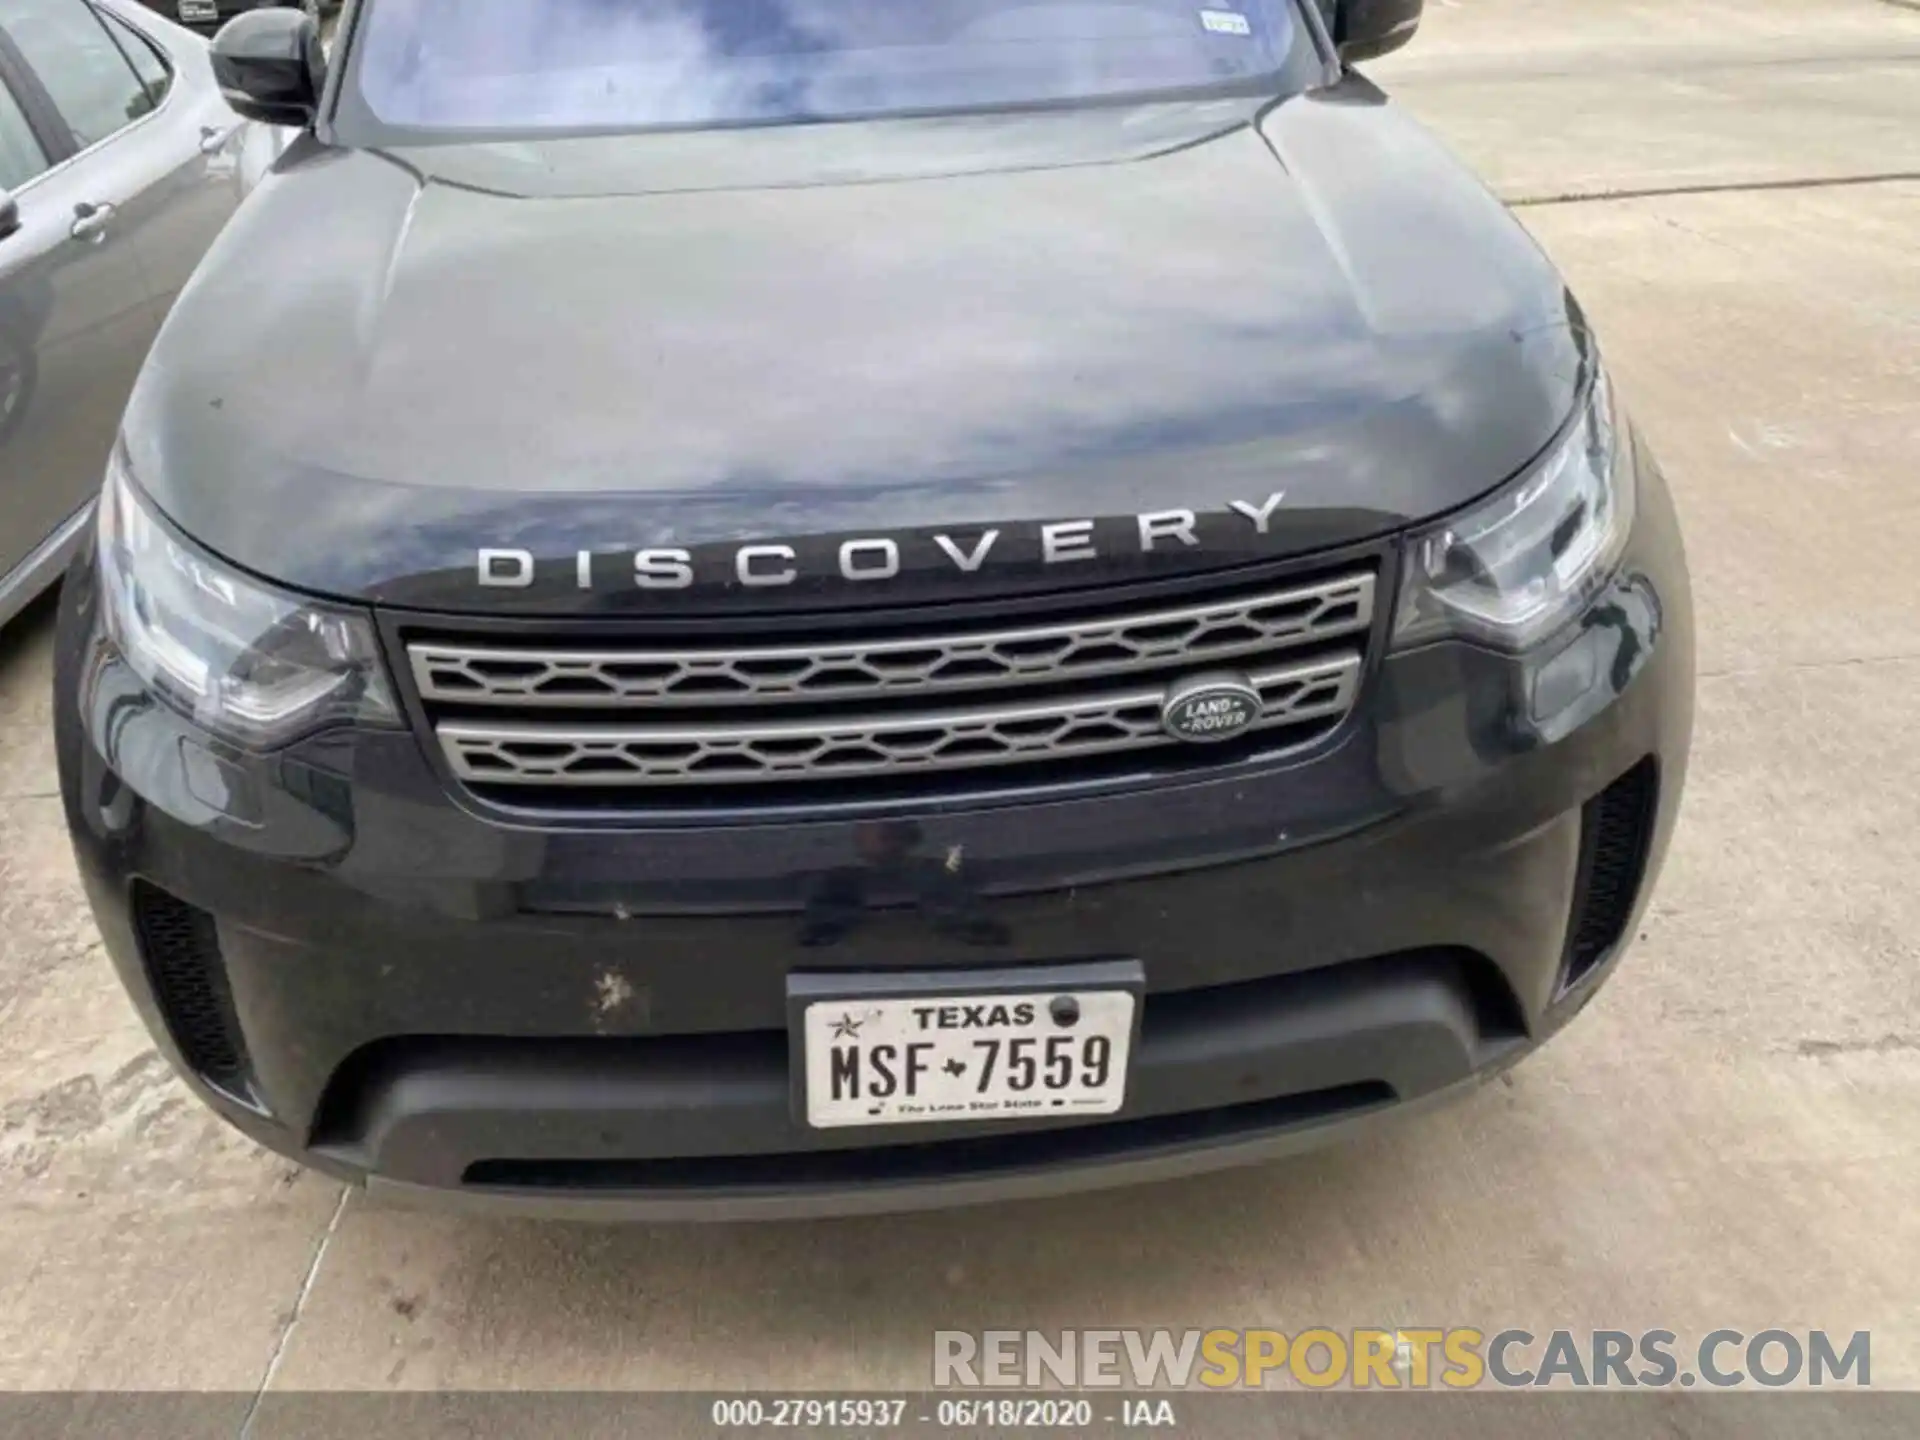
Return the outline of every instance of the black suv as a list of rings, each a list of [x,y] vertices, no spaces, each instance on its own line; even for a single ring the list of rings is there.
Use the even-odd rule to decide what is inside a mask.
[[[65,592],[58,666],[59,755],[73,837],[109,951],[157,1041],[207,1103],[263,1144],[353,1181],[551,1213],[711,1217],[863,1211],[1065,1191],[1273,1156],[1457,1094],[1548,1037],[1590,1000],[1635,932],[1683,787],[1694,688],[1689,588],[1668,488],[1623,411],[1581,308],[1515,220],[1350,63],[1407,38],[1418,0],[1251,0],[1087,6],[996,0],[361,1],[324,59],[309,19],[277,10],[241,17],[214,44],[222,84],[252,117],[305,129],[240,211],[172,313],[135,390],[90,540]]]

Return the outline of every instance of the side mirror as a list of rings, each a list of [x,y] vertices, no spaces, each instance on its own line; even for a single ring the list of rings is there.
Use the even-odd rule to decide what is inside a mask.
[[[10,193],[0,187],[0,240],[10,237],[20,229],[21,225],[18,203]]]
[[[1424,0],[1338,0],[1333,27],[1333,35],[1341,60],[1347,64],[1378,58],[1400,49],[1412,39],[1422,19]]]
[[[215,78],[227,103],[242,117],[273,125],[306,128],[315,120],[327,65],[315,19],[299,10],[275,7],[246,11],[225,25],[212,40],[211,59]]]

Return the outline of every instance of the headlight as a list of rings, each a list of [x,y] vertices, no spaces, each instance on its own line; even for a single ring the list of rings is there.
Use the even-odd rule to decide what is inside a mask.
[[[1507,650],[1526,649],[1583,608],[1613,575],[1631,531],[1635,498],[1632,464],[1624,449],[1624,427],[1616,423],[1611,388],[1603,372],[1597,375],[1578,421],[1549,458],[1487,501],[1417,537],[1410,544],[1396,612],[1395,643],[1402,647],[1458,633]]]
[[[156,694],[210,731],[254,749],[274,748],[332,723],[398,724],[397,713],[368,619],[359,614],[274,591],[187,547],[145,506],[116,451],[100,503],[98,530],[100,594],[106,633],[126,662]]]

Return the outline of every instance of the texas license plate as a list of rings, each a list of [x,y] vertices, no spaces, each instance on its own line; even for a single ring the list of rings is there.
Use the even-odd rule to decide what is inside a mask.
[[[805,1115],[814,1128],[1087,1117],[1113,1114],[1124,1103],[1137,999],[1134,989],[1090,985],[1084,988],[939,993],[807,1000],[803,1012]]]
[[[185,22],[201,23],[218,19],[218,10],[215,0],[178,0],[178,18]]]

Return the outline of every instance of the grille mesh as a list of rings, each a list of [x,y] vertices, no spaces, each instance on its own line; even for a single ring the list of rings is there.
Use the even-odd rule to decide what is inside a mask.
[[[794,778],[874,775],[916,770],[1004,765],[1032,758],[1074,758],[1164,743],[1161,688],[1085,697],[1049,704],[815,721],[673,727],[522,727],[444,725],[440,737],[462,779],[563,785],[736,783]],[[1254,730],[1336,717],[1350,708],[1360,666],[1357,656],[1251,677],[1264,702]]]
[[[1582,849],[1575,911],[1570,929],[1565,966],[1567,985],[1573,985],[1607,958],[1620,943],[1633,911],[1644,873],[1657,801],[1657,780],[1653,761],[1644,759],[1587,805],[1583,815]]]
[[[1237,754],[1279,754],[1317,743],[1339,725],[1355,704],[1375,611],[1377,576],[1371,568],[1348,570],[1170,604],[1087,604],[1080,612],[1018,624],[930,625],[904,633],[897,624],[831,631],[812,644],[720,639],[673,647],[619,639],[580,644],[581,630],[477,637],[417,630],[405,634],[406,671],[453,776],[486,799],[542,805],[627,803],[648,790],[675,804],[693,802],[707,788],[741,800],[757,785],[786,798],[793,783],[840,781],[838,796],[881,793],[897,777],[1063,763],[1080,767],[1123,752],[1182,746],[1162,725],[1169,687],[1213,672],[1253,684],[1263,701]]]
[[[979,689],[1039,681],[1105,677],[1177,662],[1200,666],[1364,630],[1373,614],[1374,576],[1362,573],[1289,590],[1132,615],[976,633],[961,632],[821,645],[735,646],[711,650],[638,648],[564,649],[415,643],[408,650],[416,686],[424,701],[520,707],[586,708],[611,704],[703,706],[732,701],[759,704]]]
[[[251,1067],[236,1018],[213,919],[209,914],[152,885],[136,885],[133,910],[136,930],[149,975],[174,1041],[189,1066],[208,1081],[237,1095],[246,1088]]]

